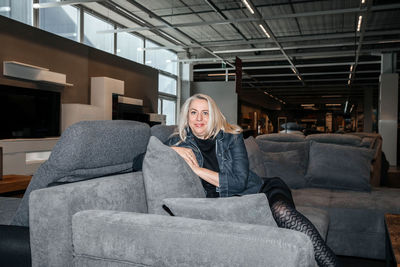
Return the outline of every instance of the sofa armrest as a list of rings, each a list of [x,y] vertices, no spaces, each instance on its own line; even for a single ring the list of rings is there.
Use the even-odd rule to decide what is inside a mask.
[[[29,207],[30,238],[32,257],[32,266],[72,266],[72,231],[71,226],[73,214],[79,211],[87,209],[100,209],[117,210],[141,212],[147,212],[147,206],[145,200],[142,172],[136,172],[117,175],[80,182],[47,188],[34,191],[30,194]]]
[[[87,210],[74,214],[72,223],[74,256],[75,266],[184,266],[315,266],[314,251],[310,240],[305,234],[290,230],[267,226],[227,222],[219,222],[159,215],[99,210]]]

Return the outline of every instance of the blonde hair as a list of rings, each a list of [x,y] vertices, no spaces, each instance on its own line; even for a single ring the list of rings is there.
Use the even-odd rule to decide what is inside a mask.
[[[207,128],[207,133],[205,139],[211,138],[215,138],[220,131],[221,130],[228,133],[234,134],[238,134],[242,132],[242,128],[237,125],[230,124],[227,122],[225,117],[220,110],[213,99],[209,96],[204,94],[195,94],[186,100],[181,109],[178,125],[178,133],[181,140],[185,140],[187,135],[186,128],[189,127],[188,122],[189,108],[192,101],[198,99],[202,100],[206,100],[208,104],[209,114],[209,118]]]

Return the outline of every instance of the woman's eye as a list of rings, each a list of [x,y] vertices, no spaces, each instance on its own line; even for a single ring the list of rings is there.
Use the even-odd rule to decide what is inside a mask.
[[[191,111],[191,115],[195,115],[197,113],[195,111]]]
[[[204,114],[202,115],[208,115],[208,112],[206,111],[202,113]]]

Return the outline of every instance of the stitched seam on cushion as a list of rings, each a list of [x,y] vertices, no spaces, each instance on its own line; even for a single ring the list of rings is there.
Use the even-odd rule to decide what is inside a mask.
[[[153,265],[149,265],[126,260],[122,260],[111,258],[93,256],[91,255],[78,253],[74,253],[74,257],[80,257],[90,259],[100,260],[105,261],[122,263],[137,266],[151,266]]]

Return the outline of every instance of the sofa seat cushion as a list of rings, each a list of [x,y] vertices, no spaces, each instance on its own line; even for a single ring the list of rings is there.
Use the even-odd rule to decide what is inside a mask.
[[[340,255],[361,257],[377,259],[385,259],[385,236],[384,213],[400,213],[400,189],[395,188],[373,187],[371,192],[342,191],[327,189],[307,188],[292,190],[292,193],[296,206],[304,206],[321,208],[328,211],[330,220],[329,229],[327,240],[328,244],[336,254]]]
[[[327,211],[323,209],[304,206],[296,206],[296,209],[301,213],[308,219],[310,220],[317,229],[320,234],[324,240],[326,240],[329,227],[330,221],[329,215]]]
[[[149,213],[168,215],[162,207],[162,200],[166,198],[204,198],[206,197],[204,189],[198,176],[193,172],[189,166],[181,156],[171,148],[163,144],[160,140],[153,136],[151,136],[143,163],[143,175],[148,208]]]

